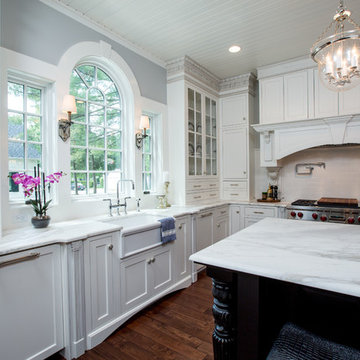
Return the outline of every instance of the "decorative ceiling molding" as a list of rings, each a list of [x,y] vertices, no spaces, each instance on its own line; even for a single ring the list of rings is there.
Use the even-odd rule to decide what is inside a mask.
[[[219,93],[220,87],[220,79],[214,75],[202,66],[187,56],[179,58],[167,62],[167,74],[168,82],[172,82],[180,79],[184,79],[187,75]]]
[[[239,92],[243,92],[247,91],[253,95],[255,95],[256,88],[257,82],[256,76],[252,73],[240,75],[233,77],[227,78],[220,81],[220,96],[223,95],[231,94]]]

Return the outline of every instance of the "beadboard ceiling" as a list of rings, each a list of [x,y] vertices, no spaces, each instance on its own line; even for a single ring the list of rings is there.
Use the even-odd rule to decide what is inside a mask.
[[[78,15],[89,19],[135,45],[139,50],[165,62],[185,55],[189,56],[220,78],[230,77],[248,72],[258,67],[309,54],[309,48],[330,22],[339,4],[339,0],[47,0]],[[345,5],[351,10],[355,21],[360,24],[360,0],[345,0]],[[237,54],[228,53],[228,47],[233,44],[242,46],[242,51]]]

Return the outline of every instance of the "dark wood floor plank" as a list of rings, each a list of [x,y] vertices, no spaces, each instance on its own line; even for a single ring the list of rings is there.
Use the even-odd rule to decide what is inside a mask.
[[[129,320],[102,343],[93,349],[88,351],[78,359],[83,360],[213,360],[212,343],[213,322],[212,309],[211,279],[207,277],[204,272],[198,276],[198,281],[188,288],[169,295],[148,307]],[[56,354],[47,360],[64,360],[60,355]]]

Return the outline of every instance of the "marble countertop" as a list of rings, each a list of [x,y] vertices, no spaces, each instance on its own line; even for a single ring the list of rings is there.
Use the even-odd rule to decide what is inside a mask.
[[[360,227],[353,225],[288,220],[284,219],[265,218],[257,223],[211,246],[191,255],[190,260],[204,264],[295,283],[354,296],[360,297]]]
[[[56,243],[67,243],[87,238],[88,237],[114,231],[121,230],[121,226],[115,224],[110,222],[102,222],[101,220],[109,216],[105,215],[94,217],[61,222],[51,222],[48,228],[42,229],[36,229],[31,226],[5,231],[0,239],[0,256],[19,251],[25,250]],[[220,201],[215,203],[183,206],[174,206],[164,209],[149,209],[143,210],[140,212],[162,216],[169,216],[178,217],[195,214],[201,211],[219,206],[232,204],[249,205],[263,205],[264,203],[250,202],[247,201],[239,202]],[[286,203],[265,203],[268,206],[286,206]],[[136,213],[133,210],[130,215]]]

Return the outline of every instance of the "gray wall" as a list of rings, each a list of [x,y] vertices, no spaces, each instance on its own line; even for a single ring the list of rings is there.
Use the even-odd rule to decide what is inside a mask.
[[[146,59],[114,41],[99,33],[42,3],[38,0],[1,0],[1,22],[0,45],[11,50],[45,61],[52,64],[57,64],[64,52],[70,47],[78,42],[103,40],[110,44],[115,51],[125,60],[132,70],[137,80],[143,96],[157,101],[166,104],[166,70],[160,66]]]

